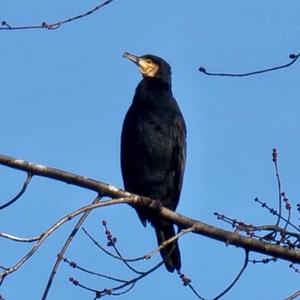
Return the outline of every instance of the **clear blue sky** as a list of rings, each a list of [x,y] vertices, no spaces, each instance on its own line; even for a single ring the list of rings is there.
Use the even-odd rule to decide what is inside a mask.
[[[136,67],[122,58],[122,52],[128,51],[139,55],[149,53],[161,56],[169,62],[173,71],[173,91],[185,117],[188,131],[188,156],[182,196],[178,211],[194,218],[220,226],[227,227],[215,219],[213,212],[217,211],[252,224],[270,224],[275,220],[252,201],[257,196],[277,207],[277,190],[271,158],[272,147],[278,147],[283,188],[294,205],[300,200],[299,147],[300,110],[299,63],[288,69],[247,78],[208,77],[196,71],[200,65],[211,71],[232,72],[246,72],[287,62],[289,53],[299,51],[300,0],[283,1],[251,0],[204,1],[116,0],[96,14],[67,25],[58,30],[0,31],[1,59],[1,109],[0,114],[1,136],[0,153],[71,171],[122,187],[119,159],[119,143],[122,121],[141,76]],[[23,236],[35,236],[67,213],[90,202],[95,194],[67,185],[35,177],[29,189],[22,199],[1,213],[0,230]],[[184,272],[193,279],[193,284],[203,296],[211,298],[226,287],[239,270],[243,262],[243,251],[200,236],[188,235],[180,240]],[[151,227],[143,228],[134,211],[125,205],[95,211],[84,227],[104,242],[100,221],[106,219],[118,239],[118,244],[124,255],[131,257],[143,255],[155,246],[156,241]],[[8,277],[0,291],[8,299],[40,299],[56,255],[74,223],[66,226],[50,238],[30,261],[18,272]],[[267,265],[250,265],[237,286],[223,299],[282,299],[299,289],[299,276],[288,268],[288,261]],[[97,0],[31,1],[1,0],[0,5],[1,18],[11,24],[39,24],[44,21],[51,22],[83,12],[98,4]],[[139,284],[120,299],[195,299],[190,291],[184,288],[175,274],[170,274],[162,268]],[[87,268],[108,274],[121,275],[127,274],[127,270],[98,251],[80,232],[66,256]],[[69,284],[68,277],[73,277],[96,288],[111,287],[114,283],[92,279],[62,264],[48,299],[92,299],[92,295]],[[21,184],[25,174],[0,167],[1,203],[13,195]],[[28,249],[28,245],[21,245],[0,241],[0,265],[12,264]],[[260,258],[252,253],[251,258]]]

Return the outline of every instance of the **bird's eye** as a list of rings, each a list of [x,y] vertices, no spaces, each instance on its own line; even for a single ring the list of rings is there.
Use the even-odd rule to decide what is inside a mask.
[[[149,64],[153,64],[152,60],[150,59],[146,59],[146,63]]]

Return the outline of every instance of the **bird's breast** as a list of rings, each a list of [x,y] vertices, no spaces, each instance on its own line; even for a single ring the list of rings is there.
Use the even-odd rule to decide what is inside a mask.
[[[165,116],[158,109],[141,109],[141,107],[133,105],[129,110],[124,121],[122,136],[122,146],[124,155],[126,155],[124,159],[130,168],[135,169],[136,173],[143,174],[152,170],[154,176],[158,181],[163,179],[166,174],[163,174],[164,170],[169,170],[171,162],[173,150],[172,135],[171,136],[172,120],[169,115]]]

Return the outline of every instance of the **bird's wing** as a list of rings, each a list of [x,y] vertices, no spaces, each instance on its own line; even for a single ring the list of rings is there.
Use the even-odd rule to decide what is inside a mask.
[[[184,120],[180,112],[174,120],[174,125],[172,128],[172,135],[174,139],[173,161],[175,165],[174,166],[175,174],[174,181],[174,192],[175,194],[173,198],[177,200],[174,204],[176,205],[173,209],[175,210],[178,203],[182,187],[186,158],[186,129]]]

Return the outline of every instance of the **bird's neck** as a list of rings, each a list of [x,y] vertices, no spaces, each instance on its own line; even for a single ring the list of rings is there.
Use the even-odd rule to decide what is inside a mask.
[[[147,111],[161,111],[161,107],[165,105],[168,106],[170,102],[170,99],[173,99],[172,91],[171,89],[171,85],[160,81],[154,80],[147,80],[143,79],[138,85],[136,90],[136,94],[134,98],[133,103],[147,107]]]
[[[139,84],[138,88],[147,90],[148,92],[152,92],[157,93],[155,92],[164,93],[168,93],[172,95],[171,84],[171,80],[164,80],[153,78],[144,78]]]

